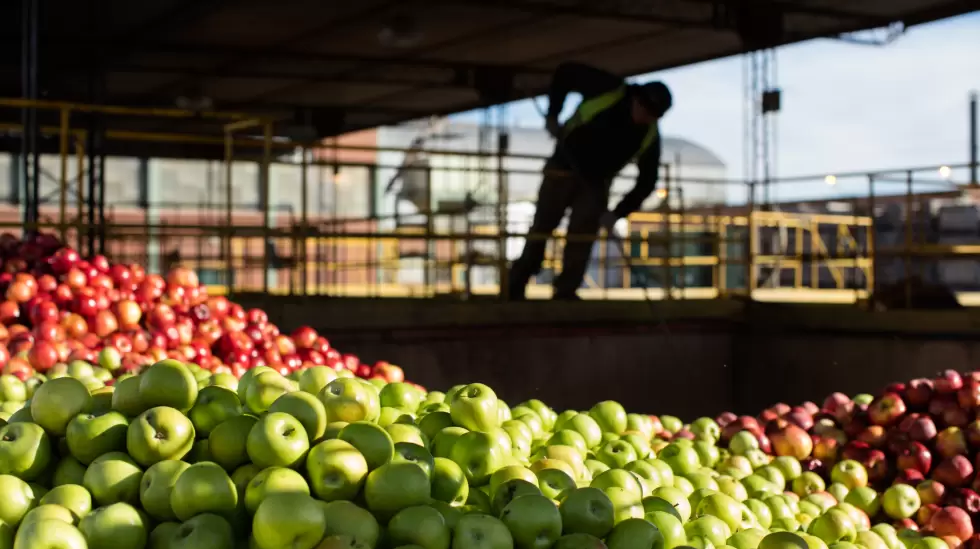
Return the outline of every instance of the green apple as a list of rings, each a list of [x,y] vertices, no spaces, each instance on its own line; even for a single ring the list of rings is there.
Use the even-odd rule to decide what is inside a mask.
[[[677,443],[672,443],[667,446],[659,453],[657,458],[667,464],[676,475],[688,475],[697,471],[701,466],[697,452],[691,447],[686,447]]]
[[[400,382],[395,382],[386,384],[379,392],[380,405],[383,407],[390,407],[400,409],[409,412],[415,412],[419,407],[422,401],[422,393],[414,386],[408,383]]]
[[[498,516],[508,504],[515,499],[527,495],[541,495],[542,493],[536,485],[521,479],[512,479],[503,483],[495,492],[491,494],[491,511]]]
[[[774,459],[772,464],[779,469],[787,481],[792,481],[801,476],[803,472],[801,463],[795,457],[787,456],[779,456]]]
[[[626,441],[622,440],[615,440],[603,444],[595,453],[597,459],[611,468],[622,468],[627,464],[631,462],[636,461],[639,457],[634,447]]]
[[[800,535],[790,532],[773,532],[763,538],[759,544],[758,549],[817,549],[809,546],[806,540]]]
[[[656,526],[643,518],[631,518],[620,522],[616,525],[606,539],[607,549],[664,549],[664,537]]]
[[[886,515],[895,520],[899,520],[909,518],[915,515],[921,504],[920,498],[915,488],[906,484],[894,484],[887,489],[881,496],[881,507],[884,511]]]
[[[0,402],[25,402],[28,398],[27,393],[27,389],[24,383],[20,379],[13,375],[8,374],[0,375]]]
[[[121,452],[110,452],[95,459],[87,468],[84,475],[82,484],[91,494],[95,502],[102,507],[118,502],[133,503],[139,502],[140,490],[140,483],[143,472],[130,456]]]
[[[565,422],[562,428],[568,430],[574,431],[582,435],[586,442],[587,448],[595,448],[602,442],[602,429],[597,421],[588,414],[576,413]]]
[[[319,443],[310,450],[306,458],[306,469],[312,491],[320,500],[329,501],[344,499],[352,499],[360,492],[368,473],[368,465],[363,455],[350,443],[337,439],[330,439]]]
[[[246,448],[248,436],[258,420],[254,416],[244,415],[230,418],[213,428],[208,438],[210,452],[213,461],[224,467],[226,471],[233,471],[248,461],[248,457]]]
[[[89,464],[100,455],[114,451],[122,451],[126,450],[127,431],[129,423],[124,415],[115,411],[110,411],[99,415],[88,413],[83,413],[76,416],[69,423],[66,429],[66,439],[69,450],[74,457],[84,464]]]
[[[518,465],[509,465],[500,468],[493,473],[489,479],[488,492],[494,494],[501,485],[506,482],[513,479],[522,479],[536,486],[540,485],[539,484],[538,478],[534,472],[524,466]]]
[[[179,474],[171,492],[170,502],[172,510],[179,520],[185,521],[197,515],[207,513],[230,516],[238,504],[238,494],[234,483],[223,468],[215,462],[200,462],[192,465]]]
[[[601,538],[605,537],[613,528],[615,511],[612,501],[602,490],[590,487],[572,489],[565,495],[560,504],[559,509],[561,515],[564,534],[585,533]]]
[[[873,526],[870,531],[876,533],[885,543],[888,549],[904,549],[904,546],[898,538],[897,531],[892,525],[885,523],[880,523]]]
[[[748,499],[748,495],[747,491],[740,481],[726,475],[722,475],[715,479],[718,486],[718,491],[719,491],[735,499],[736,501],[743,502]]]
[[[85,549],[89,547],[83,534],[74,526],[59,520],[49,519],[45,520],[33,521],[17,532],[12,545],[12,549]]]
[[[33,490],[28,483],[12,475],[0,475],[0,493],[3,497],[0,501],[0,523],[5,523],[12,526],[17,526],[27,512],[37,504],[37,499]]]
[[[70,510],[62,506],[54,504],[40,504],[28,512],[24,517],[18,527],[23,528],[32,521],[47,520],[58,520],[70,524],[75,524],[75,517]]]
[[[735,532],[727,541],[727,545],[737,549],[757,549],[761,541],[768,533],[758,528],[751,528]]]
[[[128,427],[126,443],[127,452],[140,464],[145,467],[166,459],[180,459],[188,453],[192,447],[195,439],[195,431],[191,420],[176,408],[165,406],[158,406],[149,409],[138,416]]]
[[[189,468],[190,464],[177,460],[163,460],[153,465],[146,470],[141,479],[139,499],[143,508],[152,518],[162,521],[174,521],[177,517],[171,504],[171,494],[179,476]]]
[[[613,504],[615,512],[615,521],[617,524],[622,521],[631,518],[643,518],[644,512],[641,497],[633,491],[617,486],[614,486],[603,489],[604,493],[609,497]]]
[[[532,459],[552,459],[559,460],[565,463],[570,467],[574,474],[574,478],[578,481],[585,482],[589,480],[589,470],[585,467],[583,455],[578,452],[572,447],[559,445],[542,447],[532,455]]]
[[[779,491],[782,491],[786,489],[786,479],[777,467],[770,465],[766,465],[755,470],[755,474],[764,478],[776,486]]]
[[[368,474],[364,487],[364,496],[368,509],[381,520],[388,520],[396,513],[404,508],[428,503],[431,496],[431,487],[429,479],[422,468],[415,464],[406,462],[392,462],[381,466]]]
[[[731,497],[721,493],[714,493],[702,498],[698,504],[694,514],[698,517],[709,515],[719,518],[725,522],[733,532],[737,531],[742,527],[743,519],[742,507],[738,501]]]
[[[518,405],[519,406],[530,409],[542,419],[542,425],[545,430],[550,431],[555,429],[555,424],[557,420],[557,415],[554,410],[538,399],[532,399]]]
[[[91,396],[85,385],[79,380],[69,377],[65,377],[51,380],[43,384],[37,389],[30,402],[30,414],[34,421],[52,436],[64,436],[69,422],[78,414],[88,411],[91,405]]]
[[[505,455],[490,434],[477,431],[470,431],[458,437],[453,444],[447,457],[456,463],[463,471],[470,486],[480,486],[488,482],[491,474],[504,465],[505,461]],[[465,394],[457,398],[468,398]]]
[[[491,502],[489,496],[481,489],[474,489],[470,491],[465,507],[469,512],[491,513]]]
[[[833,466],[830,477],[833,483],[840,483],[847,487],[848,490],[861,486],[866,486],[868,483],[867,471],[860,463],[854,460],[842,460]]]
[[[482,513],[471,513],[460,517],[453,532],[452,549],[514,549],[514,540],[512,534],[506,525],[498,519]]]
[[[816,473],[808,471],[804,472],[792,481],[792,491],[801,497],[811,494],[824,491],[826,487],[824,480]]]
[[[412,423],[393,423],[383,427],[395,444],[400,442],[409,443],[428,448],[428,440],[420,428]]]
[[[827,491],[832,497],[838,501],[843,501],[846,497],[849,492],[849,487],[842,483],[836,482],[830,485],[827,489]]]
[[[310,495],[310,488],[303,476],[291,469],[280,467],[269,467],[260,472],[248,483],[244,496],[245,507],[250,515],[254,515],[262,501],[271,495],[289,493],[297,493]]]
[[[465,474],[458,464],[448,458],[434,458],[431,476],[431,495],[433,499],[456,506],[463,505],[468,497],[469,487]],[[494,485],[494,477],[492,476],[490,482],[491,493],[500,484]]]
[[[686,523],[691,517],[693,511],[688,498],[681,490],[673,487],[662,487],[654,490],[653,495],[666,501],[673,507],[680,516],[681,521]]]
[[[307,368],[302,371],[299,376],[299,387],[300,391],[316,396],[325,386],[338,377],[336,371],[331,367],[319,365]]]
[[[228,419],[242,415],[243,411],[242,404],[235,392],[227,388],[219,386],[207,386],[199,391],[196,402],[188,414],[195,428],[198,437],[208,437],[215,427]]]
[[[39,500],[40,505],[59,505],[69,510],[72,514],[76,522],[92,510],[92,500],[91,495],[83,486],[75,484],[68,484],[54,487]]]
[[[853,505],[865,513],[870,517],[874,517],[878,512],[881,507],[881,501],[877,491],[873,488],[866,486],[857,487],[849,492],[843,502]]]
[[[605,401],[597,403],[588,413],[596,422],[603,432],[618,434],[622,434],[627,429],[627,415],[625,410],[622,405],[614,401]]]
[[[475,383],[465,386],[455,393],[449,403],[451,416],[455,424],[473,431],[486,431],[499,426],[497,396],[491,388],[483,384]]]
[[[183,413],[187,413],[193,406],[198,396],[198,383],[194,376],[185,364],[179,361],[171,359],[165,359],[154,364],[139,375],[139,399],[147,409],[162,406],[176,409]]]
[[[73,457],[68,456],[61,459],[55,467],[52,477],[52,486],[60,486],[66,484],[81,484],[87,467]]]
[[[684,526],[685,532],[688,538],[703,537],[712,544],[716,546],[725,545],[727,540],[731,535],[731,530],[725,522],[718,518],[710,515],[705,515],[691,521]]]
[[[546,433],[542,426],[541,418],[533,412],[528,410],[523,413],[515,413],[513,419],[514,420],[524,423],[532,433],[532,439],[536,440],[544,437]]]
[[[92,402],[90,407],[89,412],[96,415],[100,415],[112,411],[112,398],[115,390],[114,386],[107,386],[91,391]]]
[[[326,536],[341,535],[351,536],[355,541],[372,549],[377,545],[381,535],[381,528],[374,516],[368,511],[349,501],[343,499],[324,503],[322,507],[326,522]]]
[[[310,445],[319,440],[324,435],[327,424],[327,415],[324,406],[315,396],[305,392],[298,391],[281,395],[269,408],[269,412],[282,412],[292,415],[301,422],[309,438]]]
[[[428,441],[433,441],[436,435],[445,428],[454,426],[449,411],[435,411],[437,412],[428,413],[419,417],[417,424],[420,429]]]
[[[662,511],[653,511],[645,515],[645,518],[657,527],[664,539],[664,549],[673,549],[687,545],[687,537],[682,522],[673,515]]]
[[[260,366],[246,370],[238,381],[237,388],[236,390],[241,402],[245,401],[246,392],[249,385],[258,374],[269,371],[274,371],[273,368],[266,366]]]
[[[610,470],[609,466],[602,462],[594,459],[585,459],[583,463],[589,474],[589,478],[593,478],[604,472]],[[636,470],[641,466],[633,465],[641,463],[648,465],[648,463],[639,460],[626,465],[625,469],[626,469],[641,477],[645,481],[649,480],[647,478],[640,475],[641,471]]]
[[[558,499],[561,494],[576,487],[576,483],[573,477],[565,471],[555,468],[546,468],[535,471],[535,475],[538,480],[538,485],[543,495],[554,500]]]
[[[676,516],[680,520],[684,519],[676,507],[666,500],[657,496],[647,496],[641,500],[645,516],[655,511],[665,512]]]
[[[516,546],[525,549],[547,549],[557,541],[562,532],[562,517],[558,509],[551,500],[542,495],[526,495],[517,498],[510,502],[500,513],[500,519],[505,524],[512,534]]]
[[[876,533],[870,530],[862,530],[857,533],[855,542],[861,546],[870,549],[889,549],[888,544]]]
[[[35,480],[48,466],[52,460],[52,452],[51,443],[48,435],[42,427],[33,423],[12,423],[0,428],[0,474],[16,476],[27,481]]]
[[[169,534],[160,549],[235,549],[234,534],[232,527],[226,519],[213,514],[200,514],[168,531],[161,532],[161,534]]]
[[[232,391],[237,395],[238,379],[233,374],[221,372],[223,373],[217,373],[212,375],[208,383],[209,386],[216,386],[223,387]]]
[[[414,463],[422,467],[428,476],[432,478],[434,463],[434,458],[423,446],[402,442],[394,444],[394,456],[392,461],[405,461]]]
[[[139,395],[140,377],[128,377],[130,378],[120,379],[115,383],[112,395],[112,409],[121,413],[130,418],[137,416],[148,408],[143,403]]]
[[[750,431],[741,431],[733,435],[729,443],[729,449],[736,455],[744,456],[751,450],[759,450],[759,443],[757,438]]]
[[[721,428],[714,419],[707,417],[701,417],[692,422],[690,428],[691,433],[705,440],[716,441],[721,437]]]
[[[292,383],[278,372],[273,370],[263,372],[255,376],[248,385],[245,392],[245,399],[242,401],[249,412],[258,415],[268,411],[273,403],[282,396],[292,391]]]
[[[246,442],[246,449],[249,459],[255,464],[263,468],[277,466],[294,468],[300,466],[305,458],[310,446],[309,438],[301,422],[291,415],[281,412],[269,412],[261,417],[249,432]]]
[[[374,421],[380,416],[380,400],[376,389],[369,385],[353,378],[339,378],[327,384],[316,397],[324,404],[329,422],[342,421],[347,422],[364,421]]]
[[[913,549],[948,549],[949,545],[941,538],[933,536],[924,536],[914,544]]]
[[[546,444],[549,445],[564,445],[572,447],[584,455],[589,449],[585,440],[578,432],[566,429],[555,432],[548,440]]]
[[[775,494],[779,492],[778,488],[766,479],[758,475],[752,474],[740,480],[751,498],[763,498],[769,495]]]
[[[637,477],[630,472],[620,469],[611,469],[603,473],[593,479],[590,486],[601,490],[605,490],[612,487],[622,488],[635,494],[638,501],[643,497],[643,489]]]
[[[124,549],[142,549],[147,542],[148,534],[142,518],[137,510],[129,504],[120,502],[94,509],[79,521],[79,529],[85,537],[90,547],[110,547]]]
[[[684,478],[690,482],[695,491],[703,489],[707,489],[713,492],[717,492],[720,491],[720,487],[715,477],[708,473],[700,471],[686,475]]]
[[[766,529],[770,528],[774,517],[770,508],[762,501],[752,498],[745,500],[744,504],[748,508],[762,528]]]
[[[849,515],[843,511],[835,509],[830,509],[822,515],[814,519],[811,523],[808,529],[808,533],[820,539],[827,544],[831,544],[841,541],[851,542],[855,539],[857,534],[855,524]]]
[[[331,535],[324,538],[316,545],[316,549],[369,549],[368,546],[350,536],[344,535]],[[423,549],[418,546],[410,544],[392,549]],[[254,548],[258,549],[257,545],[250,542],[250,549]],[[349,370],[340,370],[343,372]]]
[[[382,428],[376,424],[366,421],[357,421],[347,425],[339,434],[338,438],[351,444],[363,455],[368,464],[369,470],[373,470],[391,461],[394,455],[394,444],[389,434]]]
[[[699,462],[705,467],[714,468],[720,460],[720,451],[714,442],[709,442],[701,440],[695,440],[693,447],[699,458]]]
[[[262,501],[255,513],[252,522],[252,534],[258,549],[280,549],[284,547],[296,549],[314,549],[326,533],[326,519],[322,509],[311,496],[300,493],[282,493],[270,495]]]
[[[425,549],[448,549],[451,542],[451,533],[441,513],[426,504],[404,508],[394,515],[388,525],[387,534],[387,541],[391,546],[416,545]]]

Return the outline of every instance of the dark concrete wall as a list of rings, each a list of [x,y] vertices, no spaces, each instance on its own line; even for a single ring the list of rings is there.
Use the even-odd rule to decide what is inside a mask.
[[[980,323],[974,311],[923,313],[870,313],[848,307],[763,305],[732,302],[679,302],[658,304],[652,311],[645,303],[529,303],[508,305],[406,300],[340,300],[241,296],[238,301],[267,309],[272,319],[287,330],[308,323],[327,335],[342,352],[353,352],[365,361],[386,360],[403,366],[411,379],[432,389],[445,389],[457,383],[480,381],[491,385],[510,404],[536,397],[558,408],[585,408],[598,401],[612,398],[635,412],[668,413],[687,418],[729,410],[753,414],[776,402],[819,401],[835,390],[851,394],[876,391],[889,382],[930,375],[945,368],[968,370],[980,363]]]

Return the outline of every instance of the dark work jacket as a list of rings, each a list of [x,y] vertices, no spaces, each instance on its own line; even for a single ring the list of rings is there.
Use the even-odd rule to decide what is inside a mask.
[[[559,66],[554,75],[549,95],[549,117],[558,117],[568,93],[579,92],[585,101],[626,86],[624,97],[586,123],[569,129],[557,144],[555,151],[547,164],[547,168],[570,171],[597,184],[607,185],[636,156],[648,134],[649,126],[635,124],[632,119],[632,93],[636,86],[628,85],[619,77],[596,68],[578,63],[566,63]],[[639,209],[643,201],[654,191],[658,178],[661,153],[661,141],[658,136],[636,160],[639,172],[635,187],[626,194],[614,210],[621,218]]]

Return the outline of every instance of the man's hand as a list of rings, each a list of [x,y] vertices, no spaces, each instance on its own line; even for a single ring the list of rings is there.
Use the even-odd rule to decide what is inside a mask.
[[[600,221],[600,227],[606,230],[610,235],[614,234],[615,225],[620,219],[618,215],[611,211],[607,211],[601,216]]]
[[[546,120],[545,128],[551,136],[557,139],[561,135],[562,127],[557,117],[548,117]]]

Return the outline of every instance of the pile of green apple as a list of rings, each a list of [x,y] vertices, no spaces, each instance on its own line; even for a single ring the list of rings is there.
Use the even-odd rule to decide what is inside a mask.
[[[899,484],[880,494],[868,486],[863,465],[847,459],[836,464],[831,475],[836,494],[825,490],[825,480],[790,456],[771,457],[748,442],[718,446],[722,431],[713,419],[701,418],[685,426],[676,418],[661,416],[664,432],[650,415],[630,414],[612,400],[598,403],[590,410],[556,412],[535,399],[510,408],[488,386],[477,383],[428,393],[409,383],[368,380],[325,366],[311,366],[286,375],[265,366],[248,370],[240,379],[168,359],[108,387],[70,374],[33,385],[7,375],[0,383],[6,419],[0,421],[0,549],[235,549],[550,549],[860,549],[948,549],[944,540],[907,529],[898,531],[886,521],[873,525],[869,517],[905,518],[917,491]],[[694,439],[660,436],[685,429]]]

